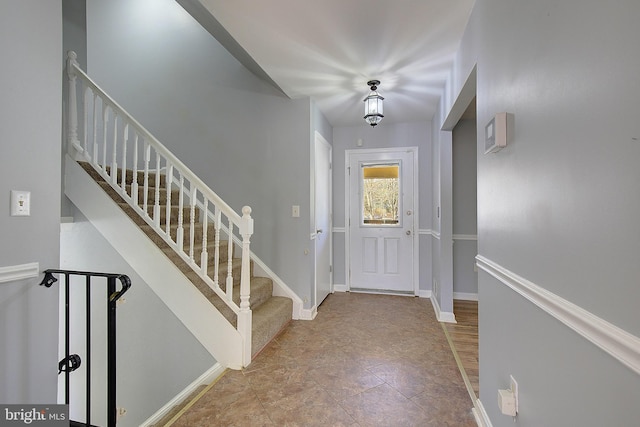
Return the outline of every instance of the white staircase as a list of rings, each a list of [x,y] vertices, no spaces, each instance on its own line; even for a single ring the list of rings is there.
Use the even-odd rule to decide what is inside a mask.
[[[289,319],[298,318],[303,302],[250,251],[250,239],[253,233],[253,221],[250,208],[245,206],[241,215],[234,211],[178,159],[90,79],[77,65],[75,53],[70,51],[67,66],[69,85],[67,136],[69,151],[65,164],[65,193],[70,199],[128,262],[222,366],[238,369],[248,365],[252,357],[265,343],[251,339],[254,333],[272,334],[277,325],[269,315],[253,315],[253,303],[250,299],[254,261],[258,266],[257,271],[271,281],[274,295],[291,298]],[[167,249],[179,262],[168,262]],[[225,305],[216,309],[211,297]],[[86,162],[90,175],[77,161]],[[266,305],[282,304],[276,301],[262,301]]]

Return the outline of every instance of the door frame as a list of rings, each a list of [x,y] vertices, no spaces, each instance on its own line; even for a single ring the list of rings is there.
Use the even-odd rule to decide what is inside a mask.
[[[329,173],[328,194],[329,204],[328,208],[329,214],[329,221],[328,230],[326,230],[328,240],[329,252],[329,286],[330,294],[334,292],[333,279],[333,232],[332,181],[332,146],[317,130],[314,137],[312,170],[311,177],[311,207],[312,217],[310,220],[311,229],[310,238],[313,242],[314,248],[313,267],[314,275],[313,318],[319,305],[318,301],[318,264],[317,241],[316,218],[316,211],[318,208],[316,205],[316,187],[317,165],[315,155],[316,144],[321,144],[326,146],[329,151]]]
[[[351,233],[349,223],[351,200],[350,172],[349,170],[352,157],[359,154],[377,154],[399,152],[408,152],[412,153],[413,159],[413,202],[412,229],[413,261],[413,288],[415,296],[419,296],[419,227],[419,177],[418,146],[412,146],[410,147],[401,147],[345,150],[345,218],[344,222],[345,226],[345,271],[346,291],[350,291],[351,287],[351,266],[350,255]]]

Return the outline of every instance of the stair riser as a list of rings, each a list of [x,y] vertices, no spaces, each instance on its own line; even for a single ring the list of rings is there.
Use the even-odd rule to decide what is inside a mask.
[[[235,259],[233,263],[232,272],[233,282],[234,286],[240,284],[241,274],[241,264],[240,260]],[[218,280],[220,285],[224,290],[226,282],[228,271],[228,265],[226,262],[220,264],[218,274]],[[213,263],[207,266],[208,275],[213,279],[215,271]],[[250,263],[250,276],[253,276],[253,263]]]
[[[202,243],[203,233],[203,226],[200,224],[194,224],[194,243]],[[190,236],[191,228],[189,224],[183,224],[183,246],[189,248]],[[175,225],[171,225],[170,235],[173,241],[177,243],[177,228]],[[212,239],[215,235],[215,230],[213,226],[209,225],[207,228],[207,239]]]
[[[226,262],[220,264],[218,272],[218,283],[220,287],[224,290],[226,289],[226,282],[227,278],[228,266]],[[241,276],[241,263],[239,259],[234,259],[232,270],[232,274],[233,284],[235,286],[240,284]],[[213,265],[207,266],[207,274],[213,281],[214,279],[215,270]],[[254,276],[253,275],[253,266],[250,262],[250,277]],[[196,264],[200,264],[198,260],[194,257]],[[184,272],[188,273],[191,269],[185,269]]]
[[[116,200],[120,195],[110,186],[110,184],[100,180],[99,184],[109,196]],[[155,203],[155,189],[148,189],[147,207],[152,209]],[[161,189],[158,200],[161,208],[166,208],[167,200],[167,195],[166,190]],[[179,191],[173,190],[171,193],[171,205],[178,206]],[[144,191],[138,191],[138,206],[143,207],[144,203]],[[132,190],[131,186],[126,186],[125,190],[128,196],[132,197]],[[188,203],[183,206],[188,207]]]
[[[148,182],[149,186],[155,186],[156,178],[156,173],[152,171],[148,171]],[[129,185],[133,183],[133,170],[127,169],[125,177],[125,183]],[[144,182],[144,171],[137,171],[137,183],[141,186]],[[122,169],[118,167],[117,174],[117,178],[119,184],[122,180]],[[166,182],[166,176],[162,174],[160,176],[160,183],[163,187]],[[108,165],[106,168],[107,174],[111,175],[110,174],[111,169]]]
[[[178,219],[180,210],[177,206],[172,206],[170,216],[170,223],[174,225],[178,224]],[[183,216],[183,224],[187,224],[190,223],[191,217],[191,212],[190,208],[182,208]],[[166,224],[166,206],[160,206],[160,220],[162,224]],[[200,222],[200,211],[196,209],[194,212],[194,222]],[[154,208],[152,207],[148,207],[148,213],[152,217]]]
[[[154,187],[149,187],[147,193],[147,205],[152,207],[155,203],[156,199],[156,193]],[[166,188],[162,187],[160,189],[158,200],[160,206],[166,206],[168,200]],[[171,206],[179,206],[179,200],[180,192],[177,190],[171,190]],[[138,190],[138,204],[141,205],[144,203],[144,194],[143,187],[139,185]],[[188,199],[183,196],[183,207],[188,207]],[[127,193],[131,194],[130,186],[127,186]]]
[[[225,240],[219,242],[219,262],[226,262],[228,258],[228,242]],[[215,247],[213,243],[209,243],[207,246],[207,254],[208,266],[214,265],[215,253]],[[194,258],[201,261],[201,245],[196,244],[194,247]]]

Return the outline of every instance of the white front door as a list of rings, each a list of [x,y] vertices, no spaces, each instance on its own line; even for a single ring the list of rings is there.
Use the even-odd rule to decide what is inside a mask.
[[[349,272],[348,285],[351,290],[368,290],[380,292],[405,293],[417,294],[418,288],[414,270],[416,249],[415,244],[417,184],[415,174],[415,162],[417,158],[417,148],[348,151],[348,243],[349,247],[348,256]]]
[[[317,308],[332,291],[331,286],[331,218],[331,145],[316,133],[315,144],[314,181],[314,206],[315,228],[314,232],[315,240],[315,274],[316,306]]]

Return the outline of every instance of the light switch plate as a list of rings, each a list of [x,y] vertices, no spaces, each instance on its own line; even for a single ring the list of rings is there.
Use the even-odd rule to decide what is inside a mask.
[[[300,217],[300,209],[299,205],[293,205],[292,208],[292,217]]]
[[[25,191],[11,190],[11,216],[30,216],[30,191]]]

